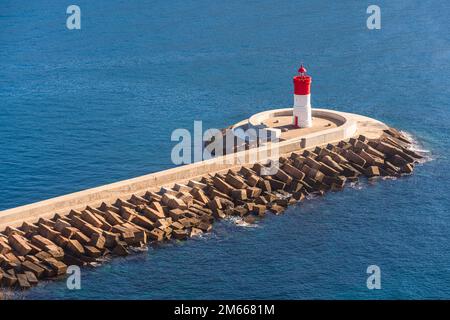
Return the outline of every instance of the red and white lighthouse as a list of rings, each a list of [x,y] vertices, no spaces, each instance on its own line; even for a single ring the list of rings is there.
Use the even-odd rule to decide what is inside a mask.
[[[293,125],[297,127],[304,128],[312,127],[312,122],[311,99],[310,90],[312,78],[306,74],[307,70],[302,64],[298,71],[299,73],[298,75],[294,76],[293,80],[294,84],[294,94],[293,117]]]

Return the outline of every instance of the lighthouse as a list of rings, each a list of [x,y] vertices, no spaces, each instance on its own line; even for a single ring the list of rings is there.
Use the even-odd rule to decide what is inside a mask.
[[[312,127],[312,120],[311,101],[310,89],[312,78],[306,74],[307,70],[302,64],[298,71],[298,75],[294,76],[293,80],[294,84],[294,94],[293,117],[293,124],[295,127],[304,128]]]

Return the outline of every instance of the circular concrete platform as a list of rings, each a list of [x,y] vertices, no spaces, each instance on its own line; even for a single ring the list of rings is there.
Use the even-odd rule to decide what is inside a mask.
[[[311,128],[297,128],[292,125],[292,108],[284,108],[265,111],[254,115],[232,126],[233,132],[238,139],[242,141],[250,141],[258,138],[253,132],[263,133],[270,131],[276,135],[280,143],[287,141],[291,142],[295,141],[299,141],[302,148],[306,148],[324,143],[331,143],[335,141],[348,139],[356,135],[362,134],[370,138],[376,138],[381,134],[383,130],[389,128],[385,124],[377,120],[356,114],[348,113],[326,109],[312,109],[313,125]],[[247,129],[254,129],[253,131]]]
[[[310,128],[301,128],[295,127],[292,123],[292,116],[279,116],[264,120],[262,123],[269,128],[279,129],[281,132],[280,141],[291,139],[296,137],[308,134],[313,133],[332,128],[336,128],[341,125],[343,125],[341,121],[324,117],[316,116],[318,117],[312,117],[313,122],[313,126]]]

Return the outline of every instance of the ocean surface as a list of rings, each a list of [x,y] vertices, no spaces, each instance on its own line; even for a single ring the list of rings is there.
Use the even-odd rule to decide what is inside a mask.
[[[100,267],[82,269],[82,290],[68,290],[65,281],[44,282],[29,291],[18,294],[17,298],[40,299],[383,299],[450,298],[450,201],[449,196],[450,102],[450,1],[375,1],[381,8],[381,30],[368,30],[366,8],[373,2],[351,1],[144,1],[74,0],[81,9],[81,30],[67,30],[66,23],[68,2],[2,0],[0,8],[0,210],[173,167],[170,157],[172,147],[171,132],[177,128],[193,129],[193,120],[203,120],[203,128],[223,128],[265,109],[292,106],[292,77],[302,61],[313,77],[312,106],[358,113],[379,119],[412,135],[419,149],[426,151],[428,161],[416,167],[414,175],[395,180],[383,180],[373,183],[366,182],[289,208],[283,216],[269,216],[252,227],[240,227],[230,220],[215,224],[213,233],[191,241],[164,244],[126,258],[118,258]],[[381,290],[368,290],[366,269],[371,264],[381,268]]]

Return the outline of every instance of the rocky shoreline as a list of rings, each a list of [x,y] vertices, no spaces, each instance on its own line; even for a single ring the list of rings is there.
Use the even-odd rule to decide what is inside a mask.
[[[281,215],[288,206],[305,200],[309,194],[323,195],[328,191],[339,191],[349,182],[355,182],[362,177],[399,177],[413,172],[414,165],[423,157],[410,149],[411,141],[398,131],[390,127],[379,139],[368,139],[363,136],[323,147],[293,153],[287,157],[279,157],[280,168],[275,175],[267,176],[261,174],[265,165],[257,163],[250,167],[243,166],[239,169],[205,176],[198,180],[190,180],[185,184],[176,184],[170,188],[164,187],[158,192],[147,192],[142,195],[134,195],[127,199],[119,199],[111,204],[104,203],[96,208],[88,206],[82,211],[73,210],[67,215],[55,214],[52,219],[40,219],[34,223],[24,223],[20,228],[8,227],[0,234],[0,283],[2,288],[29,289],[41,280],[64,277],[69,265],[89,266],[104,262],[107,256],[123,256],[133,253],[131,249],[162,241],[183,240],[211,231],[214,222],[229,216],[239,216],[247,223],[253,223],[257,218],[269,213]]]

